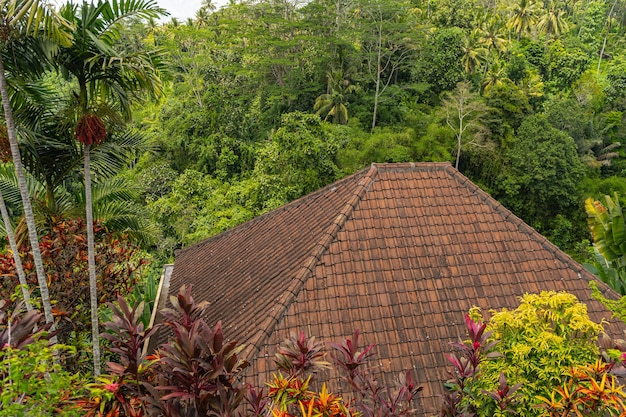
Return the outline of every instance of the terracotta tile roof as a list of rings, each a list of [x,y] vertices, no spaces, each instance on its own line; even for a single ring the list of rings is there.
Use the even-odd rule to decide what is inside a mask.
[[[210,324],[222,319],[227,336],[248,345],[244,352],[252,362],[247,376],[255,381],[266,381],[272,375],[274,347],[292,332],[301,329],[321,340],[338,341],[359,328],[364,342],[376,343],[380,369],[386,377],[394,376],[407,367],[414,367],[418,382],[425,387],[421,397],[423,411],[427,416],[437,412],[443,381],[449,378],[445,353],[450,351],[449,343],[464,336],[463,316],[470,307],[479,306],[485,310],[516,307],[521,294],[544,290],[569,291],[587,304],[592,318],[598,321],[611,316],[601,304],[590,298],[588,282],[594,278],[578,264],[446,163],[420,163],[416,164],[377,164],[222,234],[180,251],[177,255],[170,283],[170,294],[175,293],[182,283],[193,284],[195,298],[209,300],[212,306],[206,319]],[[618,325],[613,322],[608,326],[609,334],[622,335]],[[611,297],[617,296],[601,283],[601,288]]]

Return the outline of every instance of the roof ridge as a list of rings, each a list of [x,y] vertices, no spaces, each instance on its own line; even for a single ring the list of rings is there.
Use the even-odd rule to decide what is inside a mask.
[[[376,164],[379,172],[398,171],[402,170],[427,171],[440,170],[444,170],[451,166],[451,163],[447,161],[443,162],[416,162],[394,163],[380,163]]]
[[[375,179],[378,173],[377,164],[373,163],[367,173],[359,182],[341,211],[327,228],[313,248],[310,254],[296,273],[290,286],[285,290],[277,301],[277,308],[273,309],[270,314],[259,327],[257,334],[247,345],[244,359],[250,360],[260,351],[274,331],[281,318],[297,297],[307,281],[313,273],[315,267],[335,239],[338,233],[342,228]]]
[[[493,197],[471,181],[458,170],[450,165],[445,170],[470,191],[477,195],[497,213],[503,216],[505,220],[513,224],[521,232],[531,236],[545,249],[550,252],[558,259],[563,262],[571,268],[582,278],[589,282],[593,281],[597,283],[604,296],[613,299],[618,299],[620,296],[604,282],[597,278],[583,266],[572,258],[540,233],[525,222]]]

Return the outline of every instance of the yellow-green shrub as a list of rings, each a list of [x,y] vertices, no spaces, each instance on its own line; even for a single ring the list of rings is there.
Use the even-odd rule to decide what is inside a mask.
[[[598,357],[599,350],[596,343],[603,326],[594,322],[588,317],[586,305],[580,302],[574,295],[563,292],[542,292],[538,294],[527,294],[522,297],[518,309],[493,312],[486,329],[492,332],[492,340],[498,340],[495,350],[502,354],[493,360],[481,362],[481,371],[477,378],[475,390],[493,391],[497,388],[501,371],[510,385],[520,384],[513,410],[525,416],[540,416],[543,410],[535,408],[539,401],[538,396],[549,398],[554,388],[560,386],[564,377],[571,368],[594,363]],[[491,415],[491,409],[483,404],[477,407],[481,416]],[[479,311],[473,311],[472,315],[475,320],[483,320]]]

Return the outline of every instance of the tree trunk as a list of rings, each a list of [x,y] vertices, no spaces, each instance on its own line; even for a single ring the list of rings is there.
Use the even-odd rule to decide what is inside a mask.
[[[382,28],[379,28],[378,34],[377,45],[377,51],[376,74],[376,78],[375,83],[376,87],[375,90],[374,105],[372,121],[371,131],[373,131],[376,125],[377,117],[377,111],[380,93],[380,89],[381,75],[382,70],[381,66],[382,62]]]
[[[90,164],[90,145],[86,144],[84,147],[84,166],[85,188],[86,219],[88,252],[88,262],[91,312],[92,332],[94,371],[94,376],[99,376],[101,372],[100,365],[99,325],[98,320],[98,309],[97,282],[95,268],[95,250],[93,222],[92,196],[91,191]]]
[[[463,118],[460,118],[460,124],[459,133],[457,137],[457,142],[458,140],[457,147],[457,152],[455,164],[455,169],[457,169],[458,171],[459,166],[461,150],[462,146],[463,123]]]
[[[33,310],[33,308],[30,299],[30,294],[26,277],[21,260],[18,247],[15,238],[9,215],[5,203],[2,193],[0,191],[0,211],[4,222],[7,235],[15,265],[15,267],[18,277],[27,311]]]
[[[601,65],[602,60],[606,46],[608,37],[611,29],[611,17],[613,13],[615,7],[617,3],[617,0],[615,0],[612,5],[607,17],[606,32],[603,40],[603,44],[600,52],[598,64],[596,74],[596,76],[599,76]]]
[[[54,329],[54,320],[50,301],[46,275],[44,270],[33,213],[23,168],[18,144],[17,135],[8,93],[3,60],[0,54],[0,93],[2,100],[8,136],[14,165],[23,206],[24,214],[27,225],[29,238],[40,292],[42,307],[44,311],[44,315],[47,323],[52,323]],[[56,342],[56,336],[51,341]]]

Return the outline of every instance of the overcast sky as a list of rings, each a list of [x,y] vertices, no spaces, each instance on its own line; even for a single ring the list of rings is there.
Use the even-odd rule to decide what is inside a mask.
[[[170,12],[170,16],[164,20],[169,20],[172,16],[182,20],[185,20],[190,17],[195,17],[195,13],[201,7],[202,0],[155,0],[159,5]],[[228,2],[228,0],[213,0],[213,3],[218,7]]]
[[[157,3],[162,7],[169,11],[170,15],[167,19],[174,17],[184,20],[190,17],[194,17],[196,12],[200,7],[202,0],[157,0]]]

